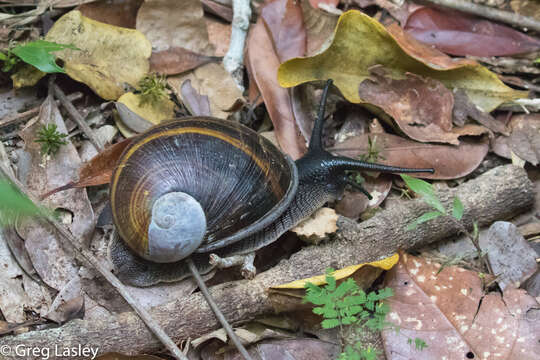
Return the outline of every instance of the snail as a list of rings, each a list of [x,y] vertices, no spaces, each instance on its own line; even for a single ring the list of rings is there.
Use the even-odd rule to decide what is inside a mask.
[[[241,124],[208,117],[189,117],[161,123],[141,134],[125,149],[112,176],[110,191],[110,203],[117,234],[109,246],[109,256],[121,280],[134,286],[148,286],[161,282],[177,281],[191,275],[187,260],[188,256],[200,273],[207,273],[215,266],[209,263],[210,253],[223,257],[249,254],[271,243],[326,203],[341,196],[346,186],[350,185],[370,196],[361,186],[349,180],[347,171],[373,171],[389,173],[433,173],[433,169],[411,169],[365,162],[332,154],[322,148],[322,131],[326,99],[331,80],[325,87],[306,155],[294,162],[266,139]]]

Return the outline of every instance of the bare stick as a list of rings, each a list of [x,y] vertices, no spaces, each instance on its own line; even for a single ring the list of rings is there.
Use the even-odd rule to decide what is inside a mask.
[[[223,64],[225,68],[231,75],[239,88],[243,91],[243,59],[244,47],[248,29],[249,29],[251,13],[250,0],[233,0],[233,15],[232,28],[229,48],[223,60]]]
[[[85,134],[89,139],[98,152],[101,152],[104,148],[100,141],[94,133],[93,131],[83,118],[60,88],[55,84],[53,84],[54,93],[64,107],[67,111],[71,118],[77,123],[79,127]]]
[[[37,106],[24,112],[9,116],[5,117],[4,119],[0,120],[0,129],[12,125],[22,122],[33,116],[38,115],[40,110],[41,106]],[[71,102],[82,98],[83,94],[80,92],[76,92],[67,96],[68,100]],[[57,101],[55,102],[58,104],[61,102]]]
[[[193,262],[189,257],[186,261],[188,265],[191,272],[208,304],[214,313],[214,314],[238,350],[246,360],[253,360],[249,354],[245,348],[227,320],[217,305],[212,297],[201,276]]]
[[[426,2],[457,10],[493,20],[502,22],[516,26],[521,28],[525,28],[537,31],[540,31],[540,21],[533,18],[510,12],[486,6],[473,3],[469,1],[461,0],[423,0]]]
[[[146,309],[139,304],[117,277],[108,270],[106,265],[102,264],[100,260],[95,257],[93,253],[81,246],[81,242],[73,236],[69,230],[58,222],[50,214],[42,213],[48,223],[52,225],[63,237],[71,247],[72,247],[106,279],[120,294],[139,316],[150,330],[165,346],[175,358],[182,360],[189,360],[171,339],[153,319]],[[16,186],[20,192],[27,196],[38,208],[42,208],[40,202],[30,193],[26,189],[24,185],[17,180],[5,166],[3,163],[0,163],[0,175],[10,180],[14,186]]]

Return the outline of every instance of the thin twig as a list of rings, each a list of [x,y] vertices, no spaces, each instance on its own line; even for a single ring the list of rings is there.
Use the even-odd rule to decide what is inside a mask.
[[[486,6],[473,3],[469,1],[461,0],[424,0],[424,1],[445,7],[476,15],[493,20],[502,22],[516,26],[521,28],[525,28],[537,31],[540,31],[540,21],[533,18],[510,12]]]
[[[41,106],[37,106],[24,112],[9,116],[5,117],[4,119],[0,120],[0,130],[5,127],[17,124],[24,121],[33,116],[38,115],[40,110]],[[81,98],[84,95],[80,92],[76,92],[67,96],[68,100],[72,102]],[[57,104],[60,104],[60,101],[56,101]]]
[[[55,84],[53,84],[54,93],[56,98],[60,101],[63,106],[67,111],[71,118],[77,123],[79,127],[89,139],[94,146],[98,152],[101,152],[104,148],[100,141],[97,137],[93,131],[83,118],[60,88]]]
[[[236,347],[243,357],[247,360],[253,360],[249,354],[234,331],[231,326],[222,313],[212,297],[201,276],[192,260],[189,257],[186,261],[195,280],[205,299],[217,318]]]
[[[233,0],[233,15],[231,35],[229,48],[223,59],[223,64],[226,70],[229,72],[239,88],[243,91],[244,90],[243,81],[243,59],[244,47],[248,29],[249,29],[251,13],[250,0]]]
[[[89,250],[82,247],[80,241],[74,237],[68,229],[62,225],[51,215],[44,212],[42,214],[48,223],[52,225],[62,236],[68,242],[66,242],[101,274],[120,294],[139,316],[150,330],[165,346],[175,358],[182,360],[189,360],[181,351],[173,341],[155,321],[144,307],[142,307],[115,275],[111,273],[105,265]],[[0,175],[9,180],[19,191],[25,195],[36,205],[38,209],[42,208],[40,201],[31,194],[6,168],[4,164],[0,163]]]

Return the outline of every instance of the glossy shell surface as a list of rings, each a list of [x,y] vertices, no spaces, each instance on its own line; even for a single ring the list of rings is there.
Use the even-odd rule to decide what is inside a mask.
[[[285,210],[294,196],[298,182],[296,168],[291,159],[285,156],[270,142],[245,126],[224,120],[205,117],[196,117],[171,120],[160,124],[139,135],[124,151],[112,176],[110,199],[114,221],[120,236],[133,251],[149,260],[148,228],[150,224],[153,203],[164,194],[171,192],[184,192],[196,199],[202,207],[206,216],[207,228],[202,244],[230,238],[238,240],[255,232],[270,223]]]

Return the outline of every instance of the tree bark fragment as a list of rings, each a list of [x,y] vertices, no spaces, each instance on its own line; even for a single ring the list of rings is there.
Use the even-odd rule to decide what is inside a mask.
[[[210,288],[211,292],[226,318],[232,323],[244,322],[274,311],[267,295],[267,288],[295,280],[322,274],[327,267],[338,268],[374,260],[391,254],[400,249],[408,249],[428,244],[456,234],[458,229],[450,219],[441,217],[421,225],[413,231],[407,231],[406,226],[423,213],[429,211],[429,207],[419,200],[394,203],[368,220],[359,224],[343,217],[338,220],[338,230],[333,241],[317,246],[306,247],[269,270],[258,275],[252,280],[242,280],[221,284]],[[74,320],[58,328],[31,332],[0,338],[0,346],[7,345],[13,350],[11,355],[2,358],[15,360],[14,350],[16,346],[50,348],[52,353],[56,344],[60,348],[84,346],[98,347],[100,354],[113,351],[129,354],[150,353],[161,350],[162,346],[134,313],[120,313],[98,321]],[[465,206],[464,222],[469,228],[475,220],[482,226],[488,225],[497,220],[508,219],[528,209],[534,201],[533,187],[524,169],[505,164],[457,187],[437,194],[448,208],[457,194]],[[152,309],[150,313],[176,343],[189,338],[195,338],[216,329],[220,326],[201,294],[197,293]]]

